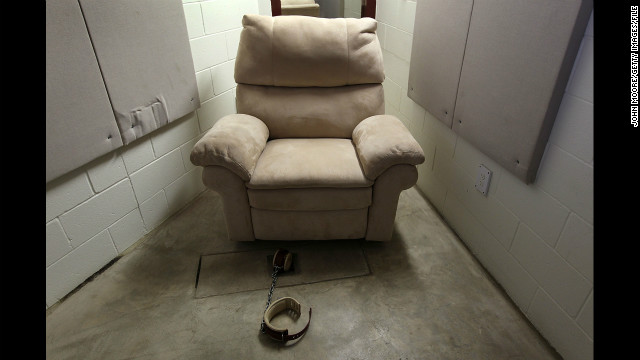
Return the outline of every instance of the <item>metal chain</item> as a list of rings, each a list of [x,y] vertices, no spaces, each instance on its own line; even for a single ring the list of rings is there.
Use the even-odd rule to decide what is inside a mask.
[[[272,281],[271,287],[269,291],[268,297],[266,305],[264,312],[266,313],[266,311],[270,305],[272,300],[272,295],[275,288],[276,283],[278,274],[282,267],[278,266],[274,266],[274,270],[271,276],[273,280]],[[265,332],[264,328],[265,326],[264,317],[264,315],[261,323],[261,327],[260,329],[263,334]]]

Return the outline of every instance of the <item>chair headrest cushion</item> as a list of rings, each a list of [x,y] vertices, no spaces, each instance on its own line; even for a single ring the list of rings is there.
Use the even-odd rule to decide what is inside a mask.
[[[244,15],[242,21],[243,26],[235,64],[235,79],[237,83],[257,85],[296,87],[328,87],[359,84],[380,83],[384,80],[384,71],[381,47],[376,34],[377,20],[370,18],[322,18],[294,15],[282,16]]]

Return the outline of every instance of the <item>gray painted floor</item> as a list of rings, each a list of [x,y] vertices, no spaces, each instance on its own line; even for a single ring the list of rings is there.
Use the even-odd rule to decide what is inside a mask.
[[[493,281],[432,207],[414,187],[401,194],[393,239],[389,242],[379,243],[359,241],[337,242],[286,242],[258,241],[250,243],[233,243],[227,240],[220,200],[217,194],[207,191],[149,235],[134,249],[47,311],[46,320],[46,359],[407,359],[561,359]],[[284,247],[307,246],[325,246],[329,249],[344,246],[361,251],[362,257],[354,254],[354,261],[366,261],[369,272],[348,277],[349,273],[334,275],[332,279],[305,284],[276,286],[274,297],[292,296],[301,302],[303,315],[296,322],[284,315],[274,319],[274,323],[288,326],[295,333],[307,323],[309,306],[314,309],[309,330],[301,339],[285,345],[271,340],[258,331],[271,280],[266,269],[263,273],[238,270],[237,275],[225,267],[230,283],[264,278],[264,288],[212,296],[197,297],[196,280],[198,276],[201,256],[229,253],[248,255]],[[331,264],[316,269],[304,268],[304,273],[327,271]]]

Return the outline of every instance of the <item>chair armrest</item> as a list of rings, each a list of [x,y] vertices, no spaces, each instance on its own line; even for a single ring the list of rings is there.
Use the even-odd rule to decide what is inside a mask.
[[[417,165],[423,163],[425,159],[424,153],[421,147],[401,121],[396,117],[392,115],[376,115],[367,118],[362,121],[354,128],[352,138],[354,144],[361,164],[366,177],[372,181],[376,178],[391,166],[401,164]]]
[[[232,114],[220,118],[203,136],[195,145],[190,154],[190,160],[194,165],[203,166],[219,165],[227,168],[232,171],[245,181],[249,181],[254,170],[258,159],[263,151],[269,136],[269,131],[266,125],[259,119],[253,116],[244,114]]]

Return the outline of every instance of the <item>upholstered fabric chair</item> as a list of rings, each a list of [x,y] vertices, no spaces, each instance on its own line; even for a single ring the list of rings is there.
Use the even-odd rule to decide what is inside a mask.
[[[376,33],[377,22],[371,18],[354,19],[350,18],[328,19],[303,16],[275,16],[245,15],[235,64],[236,98],[237,113],[221,117],[194,146],[190,158],[192,163],[203,167],[202,180],[206,186],[220,194],[229,238],[236,241],[354,239],[384,241],[391,240],[399,194],[417,182],[417,165],[424,161],[423,150],[398,118],[385,114],[383,85],[384,76],[382,52]]]

